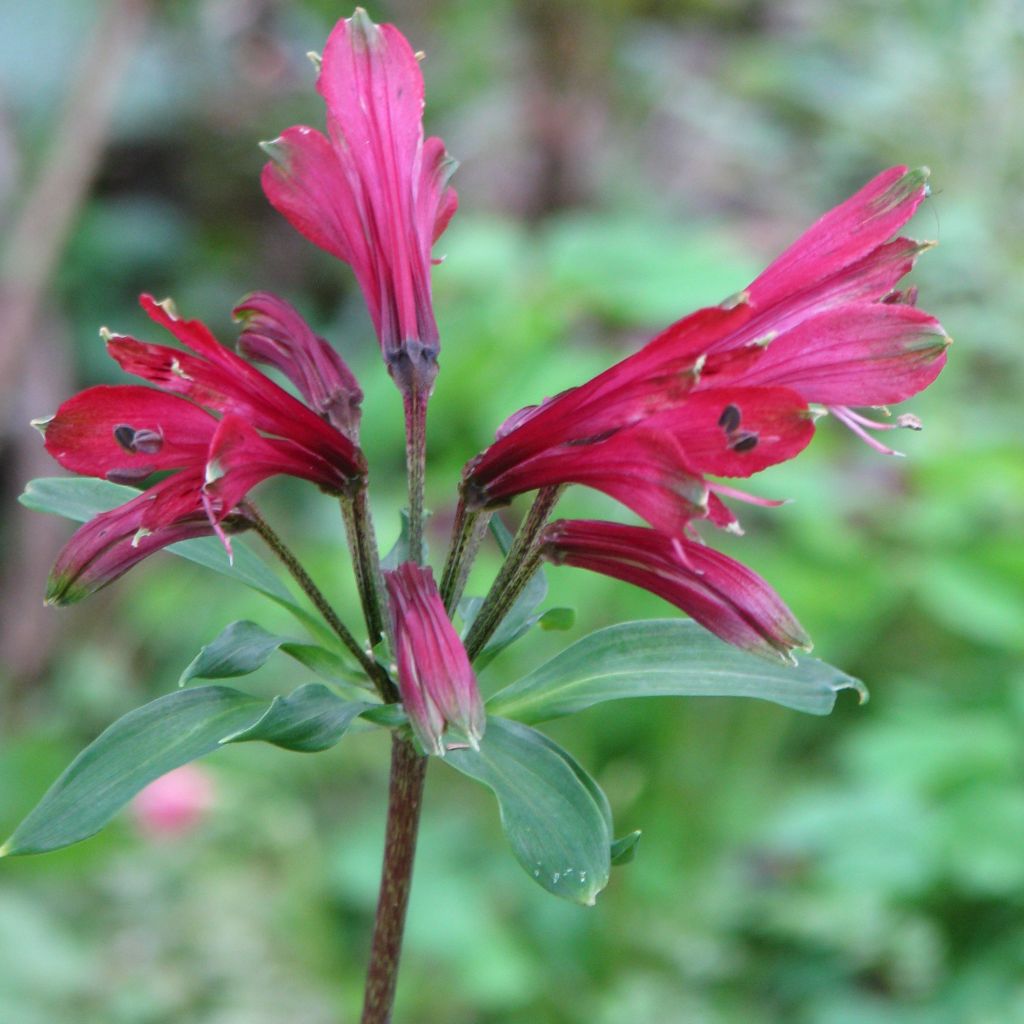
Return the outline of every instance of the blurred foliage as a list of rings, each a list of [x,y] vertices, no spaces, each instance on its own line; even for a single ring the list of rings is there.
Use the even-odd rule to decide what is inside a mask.
[[[1000,1024],[1024,1019],[1024,547],[1022,315],[1024,183],[1024,13],[1015,0],[834,4],[649,0],[397,1],[367,5],[427,51],[428,124],[462,160],[459,213],[441,247],[448,259],[434,274],[444,365],[431,411],[432,550],[442,552],[460,468],[510,412],[591,374],[677,316],[734,292],[820,212],[888,163],[930,164],[936,193],[911,227],[941,242],[915,273],[923,301],[957,339],[947,373],[913,405],[927,431],[899,439],[909,458],[886,460],[827,422],[807,455],[764,476],[762,492],[796,499],[781,510],[745,510],[746,538],[715,540],[772,580],[817,640],[817,653],[870,683],[873,702],[818,721],[755,702],[664,701],[599,708],[550,728],[610,793],[619,831],[644,828],[639,854],[589,912],[537,891],[506,854],[490,796],[440,764],[432,768],[396,1020],[565,1023],[633,1020],[821,1024]],[[381,846],[386,757],[381,737],[358,734],[317,757],[241,748],[211,758],[218,808],[199,832],[163,845],[142,838],[128,816],[86,845],[0,867],[0,1021],[99,1024],[313,1024],[357,1017]],[[161,7],[124,88],[115,134],[50,296],[80,383],[117,379],[94,334],[100,323],[153,338],[133,300],[141,289],[166,294],[230,339],[229,308],[245,291],[267,287],[291,298],[349,359],[366,388],[365,436],[382,545],[395,536],[403,487],[400,410],[349,275],[276,219],[258,191],[259,139],[321,115],[304,57],[345,9],[330,0],[195,0]],[[0,825],[8,831],[74,753],[118,714],[170,689],[197,649],[235,618],[286,629],[282,612],[196,568],[158,558],[89,603],[64,612],[46,676],[8,702],[0,752]],[[80,0],[6,5],[0,45],[0,211],[9,214],[32,179],[79,43],[98,8]],[[482,679],[489,692],[593,627],[665,611],[653,597],[560,569],[550,574],[553,602],[578,608],[573,634],[543,634],[500,655]],[[335,507],[282,483],[265,489],[266,511],[309,560],[349,621],[358,619]],[[268,695],[306,680],[274,658],[250,685]],[[621,515],[593,494],[569,493],[565,511]],[[493,550],[473,579],[478,591],[497,561]]]

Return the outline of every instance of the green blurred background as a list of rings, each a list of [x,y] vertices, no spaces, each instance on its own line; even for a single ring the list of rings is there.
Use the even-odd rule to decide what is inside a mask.
[[[812,719],[755,701],[667,700],[606,705],[550,728],[610,793],[619,831],[645,830],[637,861],[619,870],[594,910],[559,902],[538,889],[506,852],[490,795],[441,765],[432,766],[396,1020],[408,1022],[982,1024],[1024,1021],[1024,481],[1021,341],[1024,257],[1024,9],[1017,0],[834,3],[685,0],[397,0],[366,5],[427,53],[428,125],[459,159],[460,211],[438,249],[448,257],[433,277],[444,352],[430,423],[431,546],[442,551],[459,470],[506,415],[607,365],[674,318],[731,294],[825,209],[891,163],[929,164],[934,191],[910,231],[941,242],[914,273],[923,304],[957,340],[943,378],[911,406],[927,429],[895,440],[908,459],[883,458],[828,421],[805,456],[758,479],[760,493],[797,499],[779,510],[741,509],[748,536],[719,544],[770,578],[817,640],[816,654],[867,680],[873,700],[861,708],[846,694],[831,719]],[[16,507],[25,480],[54,472],[27,420],[50,412],[79,385],[119,379],[95,334],[100,324],[160,341],[135,304],[141,289],[167,296],[231,341],[230,306],[254,287],[283,293],[344,351],[366,389],[364,429],[383,544],[395,536],[403,489],[400,410],[349,272],[292,232],[261,198],[257,141],[323,116],[305,56],[351,8],[326,0],[188,0],[173,4],[5,1],[0,7],[0,211],[6,247],[0,367],[2,510],[0,825],[6,834],[76,752],[116,716],[170,689],[198,647],[239,617],[290,630],[274,608],[191,565],[159,556],[86,604],[61,612],[40,607],[46,569],[71,525]],[[0,866],[0,1024],[312,1024],[356,1020],[380,860],[387,739],[366,731],[315,757],[240,746],[206,761],[217,804],[198,829],[175,840],[148,840],[128,814],[78,848]],[[260,496],[269,516],[302,552],[351,622],[358,618],[335,505],[304,488],[275,483]],[[563,568],[549,573],[554,600],[579,610],[572,638],[609,622],[670,612],[650,596]],[[568,642],[549,632],[508,650],[481,679],[490,692]],[[307,680],[282,658],[241,685],[268,696]],[[593,494],[574,493],[565,511],[621,515]]]

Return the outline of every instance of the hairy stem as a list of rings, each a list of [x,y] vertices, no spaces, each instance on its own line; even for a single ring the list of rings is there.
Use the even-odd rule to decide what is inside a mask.
[[[253,522],[255,530],[279,559],[320,613],[324,620],[346,647],[355,657],[368,676],[373,682],[384,700],[394,700],[394,686],[384,669],[362,648],[294,554],[251,504],[246,504],[244,513]]]
[[[385,628],[381,602],[383,591],[378,549],[366,488],[361,486],[354,496],[341,498],[341,506],[358,588],[369,637],[370,647],[376,646]]]
[[[483,509],[467,510],[464,499],[460,497],[453,526],[452,539],[439,590],[446,610],[451,616],[462,595],[471,568],[490,521],[493,511]]]
[[[466,638],[465,645],[470,659],[475,658],[484,648],[516,599],[540,566],[540,556],[534,549],[536,541],[562,492],[561,485],[541,489],[517,532],[503,564]]]
[[[383,867],[368,970],[361,1024],[387,1024],[391,1020],[420,816],[427,759],[419,755],[409,741],[395,734],[392,738],[391,772]]]
[[[406,423],[406,449],[409,495],[409,559],[417,564],[423,564],[423,534],[426,440],[426,415],[428,394],[417,382],[403,393]]]

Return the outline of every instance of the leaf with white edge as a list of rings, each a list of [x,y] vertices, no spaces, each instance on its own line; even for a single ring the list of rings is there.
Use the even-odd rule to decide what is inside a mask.
[[[637,847],[642,834],[641,830],[636,830],[612,843],[610,852],[612,866],[619,866],[629,863],[634,860],[637,851]]]
[[[168,546],[167,551],[234,579],[270,598],[287,609],[306,625],[323,635],[326,628],[300,605],[268,565],[238,537],[232,538],[233,560],[229,560],[221,542],[213,536],[184,541]],[[19,500],[24,506],[34,510],[59,515],[78,522],[85,522],[136,497],[141,493],[138,489],[108,481],[82,477],[53,477],[31,480]]]
[[[125,715],[109,727],[75,758],[0,850],[0,856],[39,853],[64,847],[95,834],[146,785],[172,770],[218,749],[224,736],[248,728],[264,715],[269,702],[227,687],[211,686],[175,691]]]
[[[230,624],[211,642],[203,647],[183,672],[179,680],[179,686],[184,686],[193,679],[217,679],[241,676],[255,671],[264,665],[275,651],[280,650],[311,670],[331,681],[338,680],[351,681],[365,678],[357,668],[349,664],[337,654],[316,644],[272,634],[256,623],[246,620],[241,620]]]
[[[826,715],[833,709],[837,692],[848,688],[858,693],[862,704],[868,693],[862,682],[825,663],[809,657],[800,657],[797,665],[774,664],[724,643],[693,621],[672,619],[622,623],[597,631],[575,643],[516,682],[495,694],[488,702],[488,711],[532,724],[578,712],[600,702],[636,697],[667,696],[755,697],[811,714]]]
[[[371,702],[345,700],[320,683],[310,683],[300,687],[287,697],[277,697],[259,720],[243,729],[223,737],[222,743],[264,741],[289,750],[300,752],[320,752],[337,744],[357,717],[380,706]]]
[[[519,723],[490,717],[478,752],[468,748],[448,750],[445,760],[459,771],[490,788],[498,800],[503,829],[517,860],[531,877],[551,893],[581,904],[593,905],[599,892],[607,885],[610,869],[611,827],[607,802],[597,785],[567,753],[542,734]]]

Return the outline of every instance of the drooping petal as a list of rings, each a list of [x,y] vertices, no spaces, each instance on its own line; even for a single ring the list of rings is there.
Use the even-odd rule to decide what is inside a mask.
[[[179,541],[210,535],[213,531],[200,501],[201,475],[199,470],[178,473],[160,482],[127,503],[97,516],[79,528],[59,554],[49,579],[46,598],[48,604],[65,605],[81,600],[115,580],[151,554]],[[242,529],[247,525],[243,517],[235,515],[225,525],[231,529]]]
[[[445,754],[443,735],[447,728],[452,727],[476,748],[485,731],[486,717],[474,674],[464,647],[446,612],[430,569],[407,562],[384,574],[394,635],[400,695],[414,730],[425,750],[440,756]]]
[[[41,424],[47,450],[63,467],[77,473],[124,482],[140,481],[157,471],[184,467],[201,460],[217,425],[216,420],[201,408],[181,398],[141,386],[102,386],[86,389],[62,404],[53,418]]]
[[[315,334],[295,308],[278,297],[266,292],[256,292],[244,298],[233,310],[234,317],[243,323],[243,330],[238,340],[239,351],[250,360],[274,365],[295,385],[312,408],[353,441],[357,441],[363,393],[354,375],[337,351],[323,338]]]
[[[670,537],[654,530],[606,522],[560,520],[547,526],[542,537],[544,555],[550,562],[583,568],[625,581],[648,590],[674,604],[719,637],[736,646],[767,657],[791,660],[793,648],[809,648],[810,639],[776,592],[760,576],[721,553],[692,541]]]

